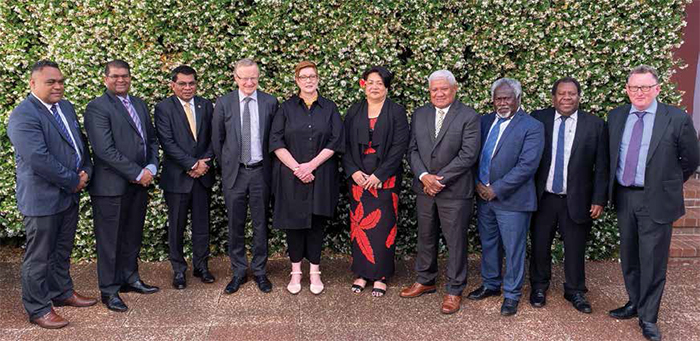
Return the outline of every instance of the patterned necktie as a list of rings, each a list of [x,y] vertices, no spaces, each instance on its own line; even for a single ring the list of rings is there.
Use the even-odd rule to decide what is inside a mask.
[[[445,114],[446,114],[444,110],[440,109],[437,112],[436,128],[435,133],[435,138],[437,138],[441,129],[444,120]]]
[[[565,130],[567,116],[561,116],[561,121],[558,132],[557,145],[555,160],[554,175],[552,186],[553,192],[559,194],[564,192],[563,185],[564,161],[565,139]]]
[[[637,120],[634,124],[626,156],[622,178],[622,186],[633,186],[636,175],[637,165],[638,164],[642,138],[644,129],[644,124],[643,119],[647,112],[634,112],[633,114],[637,115]]]
[[[497,122],[491,130],[484,144],[480,160],[479,167],[479,179],[481,183],[485,184],[489,184],[489,179],[490,165],[492,157],[500,131],[501,124],[506,121],[506,119],[498,117]]]
[[[252,158],[251,155],[251,116],[250,112],[249,103],[252,99],[251,97],[244,97],[244,108],[242,116],[242,146],[241,159],[240,161],[244,164],[249,164]]]
[[[74,144],[67,129],[60,116],[58,110],[58,103],[52,105],[51,112],[58,125],[61,134],[65,136],[68,140],[69,144],[75,149],[76,149]],[[76,152],[76,169],[79,169],[81,161],[81,156]]]
[[[196,124],[194,117],[194,115],[189,104],[190,103],[184,103],[183,106],[189,124],[190,130],[196,142],[197,139],[197,135]]]

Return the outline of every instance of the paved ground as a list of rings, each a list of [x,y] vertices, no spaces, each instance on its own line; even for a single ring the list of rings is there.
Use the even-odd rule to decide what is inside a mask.
[[[607,311],[625,303],[626,297],[618,262],[591,262],[587,264],[589,295],[594,311],[592,315],[578,314],[562,296],[563,273],[561,266],[556,266],[546,308],[534,309],[524,299],[515,317],[500,317],[499,312],[501,298],[491,298],[477,302],[464,300],[461,311],[451,316],[441,315],[439,309],[443,291],[415,299],[403,299],[398,296],[399,288],[412,282],[412,261],[398,262],[396,277],[390,282],[387,297],[374,299],[367,290],[358,296],[349,290],[351,277],[348,259],[323,260],[322,269],[327,291],[316,297],[308,291],[308,281],[303,282],[307,287],[297,296],[289,295],[285,289],[288,276],[287,260],[278,259],[269,262],[269,274],[275,286],[271,294],[262,294],[252,282],[246,283],[238,293],[231,295],[222,294],[230,275],[226,257],[213,259],[210,266],[217,279],[216,283],[205,285],[188,275],[188,289],[180,291],[172,289],[170,265],[166,262],[141,264],[141,276],[147,283],[158,285],[164,290],[154,295],[122,294],[130,309],[127,313],[110,312],[102,304],[82,309],[64,307],[55,310],[71,322],[66,328],[55,331],[44,330],[29,323],[21,305],[18,261],[0,260],[0,340],[328,340],[643,340],[636,320],[617,321],[607,317]],[[671,264],[659,322],[665,340],[700,340],[700,263],[685,263],[676,261]],[[76,291],[94,297],[98,295],[95,264],[79,264],[72,267]],[[479,285],[478,258],[469,261],[469,280],[467,290],[473,290]],[[530,289],[526,285],[523,297],[528,297]]]

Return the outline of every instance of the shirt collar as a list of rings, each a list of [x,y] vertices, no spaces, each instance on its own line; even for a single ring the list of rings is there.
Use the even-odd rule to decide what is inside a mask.
[[[317,97],[315,101],[314,101],[318,106],[323,107],[323,103],[321,99],[322,97],[319,92],[319,94],[317,94]],[[304,106],[306,105],[304,99],[302,98],[297,94],[293,95],[297,97],[297,101],[300,105]]]
[[[33,96],[41,103],[42,103],[50,112],[53,105],[51,104],[46,103],[43,101],[37,96],[32,92],[31,95]]]
[[[569,119],[576,121],[577,119],[578,110],[569,116]],[[562,116],[555,108],[555,121],[561,117]]]
[[[130,98],[128,94],[126,96],[122,96],[118,95],[115,94],[115,96],[123,102],[125,100],[129,100],[127,101],[131,102],[130,99]]]
[[[189,106],[194,107],[194,97],[190,99],[190,100],[186,102],[184,101],[180,98],[176,96],[181,105],[184,106],[186,104],[191,105]]]
[[[450,109],[452,104],[448,105],[447,107],[443,108],[439,108],[435,107],[435,111],[437,115],[438,110],[443,110],[445,113],[449,112],[449,108]]]
[[[517,113],[521,111],[521,107],[517,107],[519,108],[507,118],[503,117],[496,111],[495,110],[496,118],[506,119],[504,120],[509,120],[513,118]]]
[[[646,112],[652,115],[654,115],[655,114],[657,110],[658,104],[656,99],[654,99],[650,106],[646,109],[645,110],[641,110],[637,109],[634,105],[631,105],[631,107],[629,113],[640,112]]]
[[[247,96],[239,89],[238,88],[239,102],[243,102],[243,101],[246,97],[250,97],[253,101],[257,102],[258,101],[257,96],[257,90],[256,90],[249,96]]]

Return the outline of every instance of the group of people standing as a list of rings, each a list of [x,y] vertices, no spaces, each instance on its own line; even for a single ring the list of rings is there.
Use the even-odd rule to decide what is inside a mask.
[[[336,103],[320,95],[318,66],[309,60],[298,63],[294,71],[298,92],[283,103],[257,88],[261,71],[252,59],[237,61],[233,76],[239,88],[211,102],[196,95],[197,72],[185,64],[171,71],[172,96],[155,105],[154,125],[145,102],[129,94],[131,79],[129,64],[118,59],[105,64],[105,93],[88,104],[84,114],[85,138],[71,103],[63,99],[64,79],[56,63],[41,60],[31,68],[31,93],[11,114],[7,130],[16,152],[18,208],[25,217],[27,248],[22,268],[22,299],[31,322],[46,328],[59,328],[68,324],[51,306],[91,306],[98,301],[75,293],[69,273],[69,261],[78,218],[79,193],[87,187],[91,197],[98,258],[98,276],[101,300],[111,311],[127,311],[119,292],[155,293],[160,289],[141,281],[137,264],[148,200],[148,188],[157,173],[159,143],[165,154],[160,182],[168,208],[168,242],[175,289],[187,287],[183,240],[188,213],[192,220],[193,274],[207,284],[216,281],[209,269],[209,209],[214,181],[214,158],[220,167],[229,228],[228,245],[233,276],[224,291],[232,295],[247,281],[248,267],[260,291],[271,292],[272,284],[266,275],[268,219],[272,202],[272,228],[285,230],[291,269],[287,289],[292,295],[302,291],[302,259],[309,261],[309,290],[316,295],[324,291],[320,268],[325,226],[336,210],[342,178],[348,183],[354,280],[350,290],[359,294],[372,282],[372,296],[382,297],[393,272],[404,155],[412,169],[418,227],[415,283],[399,292],[401,297],[412,298],[436,291],[439,237],[442,232],[448,251],[445,290],[440,312],[450,314],[459,311],[467,279],[467,230],[476,203],[479,236],[482,244],[481,285],[466,298],[478,300],[503,294],[501,315],[516,315],[524,281],[527,234],[532,242],[530,304],[544,307],[551,276],[551,244],[558,230],[563,239],[565,252],[564,297],[580,312],[591,313],[592,307],[585,297],[585,245],[593,220],[598,218],[609,200],[617,210],[621,239],[621,260],[629,302],[609,315],[621,319],[639,317],[643,335],[656,341],[661,338],[656,322],[665,281],[672,222],[684,214],[682,186],[700,163],[697,137],[691,118],[680,109],[655,101],[661,89],[655,69],[642,65],[631,70],[625,87],[631,103],[610,111],[607,122],[580,109],[581,85],[571,77],[559,78],[551,88],[552,107],[529,114],[521,108],[522,88],[517,80],[502,77],[491,85],[493,112],[484,116],[455,98],[459,87],[451,71],[437,70],[428,77],[429,102],[413,111],[410,127],[404,107],[388,98],[394,75],[382,66],[370,67],[359,80],[366,98],[350,106],[343,121]],[[245,244],[245,227],[249,209],[253,232],[252,258],[249,265]]]

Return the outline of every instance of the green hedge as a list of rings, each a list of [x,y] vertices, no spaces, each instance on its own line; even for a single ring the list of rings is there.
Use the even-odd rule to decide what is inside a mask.
[[[66,97],[74,103],[81,116],[87,102],[103,92],[101,72],[106,60],[121,58],[132,64],[132,92],[152,105],[169,95],[167,72],[182,62],[193,66],[200,72],[200,94],[213,100],[233,89],[232,67],[235,61],[246,56],[258,60],[262,71],[261,88],[283,99],[294,93],[293,65],[302,59],[318,61],[322,92],[343,110],[364,96],[357,82],[363,69],[381,63],[397,75],[389,96],[412,110],[428,100],[426,77],[435,69],[449,68],[462,84],[458,96],[481,112],[490,112],[489,84],[503,75],[521,80],[524,92],[523,106],[528,111],[549,105],[549,87],[556,78],[567,75],[580,79],[583,89],[582,107],[601,116],[627,99],[623,91],[627,70],[641,62],[657,67],[666,81],[681,62],[672,58],[672,49],[681,45],[680,31],[684,24],[684,9],[689,0],[661,1],[586,0],[582,1],[441,1],[417,0],[395,1],[281,1],[167,0],[155,1],[101,0],[51,1],[39,0],[5,0],[0,3],[0,117],[0,240],[23,238],[22,218],[16,208],[13,151],[6,133],[7,118],[14,107],[28,94],[28,67],[41,57],[57,61],[67,77]],[[151,194],[141,257],[146,260],[166,259],[166,209],[161,191],[157,185]],[[400,204],[400,232],[396,242],[399,254],[414,254],[416,241],[415,196],[408,191],[411,176],[405,177]],[[607,210],[603,219],[596,221],[587,255],[593,259],[615,257],[618,238],[613,214]],[[74,256],[78,259],[93,259],[95,252],[89,197],[84,194]],[[347,200],[344,196],[326,239],[329,250],[349,252]],[[212,215],[212,250],[217,253],[226,250],[226,223],[222,194],[217,184]],[[680,103],[680,95],[674,84],[663,83],[662,101]],[[270,247],[275,252],[284,251],[284,238],[278,231],[271,232]],[[478,252],[478,237],[471,225],[470,248]]]

